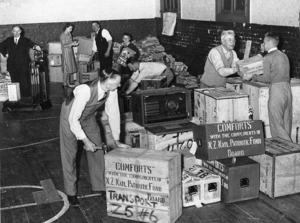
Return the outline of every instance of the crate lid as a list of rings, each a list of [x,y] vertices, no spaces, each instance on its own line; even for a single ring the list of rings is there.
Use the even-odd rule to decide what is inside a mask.
[[[140,160],[146,160],[163,161],[167,161],[172,160],[176,157],[181,155],[178,153],[174,153],[166,151],[159,151],[146,149],[134,148],[124,149],[126,148],[118,148],[111,151],[107,154],[104,156],[109,157],[113,157],[132,158],[137,158]]]
[[[198,89],[194,89],[197,91],[205,95],[213,98],[217,100],[228,99],[240,98],[249,97],[247,96],[249,95],[245,94],[238,93],[230,89],[227,89],[223,87],[218,87],[220,88],[212,88]]]
[[[286,140],[279,137],[273,137],[275,138],[270,138],[265,140],[265,148],[266,154],[273,155],[283,155],[292,153],[296,153],[300,152],[300,145]]]
[[[259,82],[249,81],[245,81],[244,80],[243,85],[249,85],[254,86],[260,88],[268,88],[269,86],[270,85],[265,83]]]

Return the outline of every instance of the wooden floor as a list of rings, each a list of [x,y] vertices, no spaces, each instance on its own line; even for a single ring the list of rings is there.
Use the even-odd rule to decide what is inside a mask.
[[[0,150],[1,172],[1,217],[0,222],[6,223],[29,222],[36,223],[43,222],[55,216],[60,212],[64,205],[63,201],[49,203],[37,205],[36,204],[32,193],[42,189],[32,188],[29,186],[40,186],[40,180],[51,179],[58,190],[63,191],[63,183],[60,159],[58,124],[59,120],[60,105],[62,101],[61,85],[57,84],[51,84],[51,99],[54,107],[39,113],[28,112],[18,113],[0,113]],[[193,207],[183,209],[183,215],[179,218],[177,222],[187,223],[210,222],[221,222],[225,223],[234,222],[238,223],[249,222],[259,222],[282,223],[287,222],[300,223],[300,194],[289,196],[273,200],[262,194],[261,193],[258,199],[230,204],[219,203],[208,205],[198,209]],[[108,217],[106,213],[106,204],[102,198],[97,196],[91,197],[84,197],[90,195],[91,187],[87,167],[85,154],[83,151],[81,159],[81,166],[79,186],[80,208],[71,207],[60,217],[55,222],[65,223],[70,222],[74,223],[81,222],[107,222],[111,223],[134,222],[130,221]],[[21,185],[28,186],[21,188],[13,187],[8,189],[8,186],[19,186]],[[17,205],[24,205],[18,208]]]

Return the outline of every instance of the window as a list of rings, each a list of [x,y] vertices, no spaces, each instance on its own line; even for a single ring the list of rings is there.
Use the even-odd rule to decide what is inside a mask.
[[[180,18],[180,11],[181,13],[180,6],[180,0],[161,0],[161,13],[168,12],[176,12],[177,14],[177,18]]]
[[[250,0],[216,0],[216,21],[225,22],[234,22],[249,23],[249,8]]]

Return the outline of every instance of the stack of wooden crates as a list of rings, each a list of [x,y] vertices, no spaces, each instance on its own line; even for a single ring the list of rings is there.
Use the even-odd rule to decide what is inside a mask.
[[[49,76],[50,82],[63,82],[63,78],[62,61],[62,54],[61,43],[59,42],[49,42],[48,45],[48,64]]]
[[[264,148],[263,131],[261,121],[253,121],[249,120],[248,95],[238,93],[230,89],[220,88],[195,89],[195,115],[199,125],[195,125],[193,131],[194,139],[197,144],[196,158],[202,159],[202,165],[207,168],[220,175],[222,179],[222,200],[228,203],[257,198],[259,193],[259,164],[247,157],[253,154],[264,154]]]
[[[293,97],[293,117],[291,138],[293,142],[288,141],[278,137],[271,138],[268,111],[269,85],[261,82],[245,81],[228,81],[227,86],[229,88],[235,88],[237,82],[238,86],[237,89],[245,94],[249,94],[249,102],[252,112],[252,118],[255,120],[262,120],[263,122],[265,141],[265,154],[252,156],[250,158],[260,163],[260,191],[266,194],[272,198],[283,196],[300,192],[300,170],[299,166],[300,148],[299,141],[300,113],[299,107],[300,105],[300,79],[291,78],[291,85]]]

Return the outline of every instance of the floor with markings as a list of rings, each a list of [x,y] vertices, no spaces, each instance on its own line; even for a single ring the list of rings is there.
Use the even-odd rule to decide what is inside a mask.
[[[63,100],[61,85],[52,83],[51,88],[51,100],[53,104],[53,108],[39,112],[22,112],[0,113],[0,158],[1,216],[0,222],[6,223],[29,222],[35,223],[44,222],[79,223],[83,222],[94,223],[116,223],[137,222],[108,217],[106,211],[106,202],[99,196],[92,194],[86,159],[84,151],[80,151],[79,195],[80,207],[68,207],[63,198],[63,184],[59,145],[59,134],[58,130],[60,107]],[[238,223],[251,222],[282,223],[287,222],[296,223],[300,222],[300,193],[275,199],[271,199],[261,193],[258,199],[230,204],[218,203],[205,205],[201,208],[191,207],[183,209],[183,213],[177,222],[188,223],[234,222]]]

